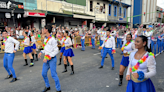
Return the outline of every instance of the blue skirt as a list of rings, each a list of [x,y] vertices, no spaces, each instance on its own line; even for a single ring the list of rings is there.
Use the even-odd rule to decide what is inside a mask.
[[[27,46],[29,47],[25,47],[23,53],[27,54],[32,52],[32,50],[31,46]]]
[[[149,79],[143,82],[137,83],[136,83],[131,80],[128,81],[127,89],[126,92],[156,92],[155,89],[155,88],[151,80]]]
[[[33,49],[36,49],[36,44],[33,44],[34,45],[30,47]]]
[[[62,47],[60,51],[60,53],[64,53],[65,49],[65,47]]]
[[[122,65],[126,67],[129,65],[129,57],[124,57],[123,55],[120,65]]]
[[[73,57],[74,55],[73,50],[70,48],[66,50],[64,50],[64,52],[63,56],[65,56],[68,57],[66,56]]]

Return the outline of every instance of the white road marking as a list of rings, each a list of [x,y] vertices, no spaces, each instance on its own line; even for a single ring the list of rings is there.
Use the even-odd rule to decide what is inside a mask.
[[[97,55],[102,53],[95,53],[97,54],[93,54],[93,55]]]

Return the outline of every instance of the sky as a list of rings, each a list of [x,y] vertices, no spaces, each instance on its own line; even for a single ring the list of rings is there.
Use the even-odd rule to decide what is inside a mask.
[[[164,9],[164,0],[157,0],[157,6],[159,6]]]

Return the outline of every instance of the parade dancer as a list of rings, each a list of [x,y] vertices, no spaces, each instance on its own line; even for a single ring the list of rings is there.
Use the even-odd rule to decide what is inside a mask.
[[[13,67],[13,63],[16,51],[18,50],[20,42],[19,44],[19,41],[18,41],[13,38],[9,36],[8,35],[7,31],[5,29],[2,33],[2,36],[4,37],[3,44],[4,48],[5,46],[4,50],[5,54],[4,53],[3,63],[4,67],[8,73],[8,76],[4,79],[9,79],[13,77],[13,79],[9,82],[11,83],[17,81],[17,79],[14,68]],[[16,44],[15,47],[14,49],[14,44]]]
[[[27,36],[29,34],[27,32],[23,32],[24,37],[25,37],[22,43],[24,48],[23,52],[23,56],[25,60],[25,65],[23,66],[27,66],[28,64],[26,55],[28,54],[31,60],[30,66],[28,67],[30,67],[34,66],[32,54],[30,53],[32,53],[32,49],[30,44],[31,44],[30,38]]]
[[[156,50],[158,42],[158,38],[157,38],[153,36],[151,38],[151,50],[156,56]],[[154,47],[154,48],[153,49],[153,47]]]
[[[82,31],[82,35],[80,35],[81,37],[81,44],[82,48],[81,51],[85,51],[85,44],[84,46],[85,42],[85,35],[84,31]]]
[[[60,52],[60,59],[58,60],[60,60],[58,65],[61,65],[62,58],[65,48],[66,47],[62,45]],[[60,39],[58,39],[59,43],[63,38],[64,40],[65,38],[63,32],[61,32],[61,35],[62,39]]]
[[[53,35],[51,35],[52,29],[53,28],[49,25],[45,26],[44,29],[43,34],[47,35],[46,36],[45,40],[44,38],[43,51],[42,49],[38,56],[40,59],[43,52],[45,55],[43,61],[42,75],[45,82],[46,87],[45,88],[42,92],[48,92],[46,91],[50,90],[50,86],[47,74],[49,69],[51,70],[51,75],[55,82],[55,84],[57,92],[61,92],[60,84],[58,76],[56,70],[56,66],[57,60],[56,55],[58,54],[59,50],[57,46],[57,39],[56,41]]]
[[[150,31],[150,29],[147,29],[146,33],[145,31],[145,36],[148,37],[148,44],[147,42],[148,47],[148,51],[151,52],[151,37],[153,33],[154,32]]]
[[[60,43],[63,43],[64,47],[65,45],[64,55],[63,53],[64,57],[64,61],[63,59],[64,63],[64,67],[65,69],[62,73],[68,72],[67,71],[67,57],[68,59],[69,64],[70,63],[72,71],[70,75],[73,75],[74,73],[74,68],[72,60],[72,58],[74,55],[72,48],[71,50],[72,42],[69,36],[68,35],[68,31],[65,31],[64,36],[65,36],[65,40],[64,38]]]
[[[129,63],[129,56],[132,51],[135,50],[135,46],[133,40],[132,39],[132,35],[130,34],[129,33],[126,37],[126,41],[124,41],[123,46],[121,49],[123,51],[123,55],[120,65],[119,76],[120,80],[118,85],[121,86],[122,85],[123,75],[125,70]]]
[[[102,28],[99,30],[97,32],[100,36],[100,45],[101,47],[106,38],[106,27],[105,29],[102,25]],[[104,48],[105,48],[104,46],[101,50],[101,57],[103,57]],[[102,29],[103,31],[100,30]]]
[[[92,45],[92,49],[95,49],[95,40],[96,34],[94,30],[91,37],[93,38],[91,39]]]
[[[156,62],[154,57],[155,57],[153,53],[151,52],[146,52],[148,51],[144,48],[147,48],[147,37],[143,36],[138,36],[135,41],[135,48],[139,50],[138,51],[132,52],[129,57],[129,62],[130,60],[128,67],[127,73],[126,75],[126,79],[128,82],[127,88],[126,92],[155,92],[155,88],[151,80],[150,79],[151,77],[156,75]]]
[[[31,39],[31,45],[32,51],[33,61],[34,59],[34,53],[36,57],[36,60],[34,61],[38,61],[38,56],[36,50],[36,40],[34,34],[33,36],[33,32],[30,33]]]
[[[104,61],[107,54],[108,53],[110,55],[112,63],[112,70],[114,70],[114,59],[113,55],[115,52],[115,41],[114,37],[110,36],[110,34],[111,30],[108,30],[107,33],[107,37],[105,37],[105,41],[103,42],[102,46],[99,47],[99,49],[103,49],[104,47],[103,58],[102,56],[101,67],[100,65],[99,69],[103,68]]]

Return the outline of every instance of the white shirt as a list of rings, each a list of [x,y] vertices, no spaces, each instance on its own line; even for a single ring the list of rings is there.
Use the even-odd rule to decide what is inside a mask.
[[[27,46],[30,46],[30,38],[29,37],[25,37],[23,44]]]
[[[5,44],[5,53],[13,53],[14,49],[16,50],[18,50],[20,42],[11,37],[9,37],[4,44]],[[15,48],[14,47],[14,43],[15,45],[16,43]]]
[[[20,31],[16,30],[16,37],[19,38],[19,32]]]
[[[23,30],[20,30],[19,32],[19,36],[23,36]]]
[[[99,31],[96,32],[100,35],[100,39],[104,41],[106,38],[106,31],[97,30]]]
[[[137,71],[141,71],[144,72],[144,78],[150,78],[155,75],[156,75],[156,61],[154,57],[153,56],[149,56],[144,63],[140,64],[139,68],[137,68],[139,69],[134,72],[131,73],[137,73]],[[129,62],[130,60],[128,67],[127,74],[125,75],[130,75],[130,68],[135,65],[137,65],[135,64],[139,61],[134,58],[134,57],[137,51],[133,52],[132,52],[129,57]],[[147,54],[146,52],[145,56]]]
[[[124,50],[123,53],[125,53],[129,52],[130,53],[134,51],[135,49],[136,51],[135,46],[134,42],[132,42],[128,45],[126,46],[124,45],[128,42],[126,41],[124,41],[123,46],[125,46]]]
[[[107,41],[107,42],[104,41],[108,38],[106,36],[105,39],[103,42],[102,46],[100,47],[104,47],[105,45],[105,48],[110,48],[115,49],[115,40],[113,36],[111,36]]]
[[[85,39],[85,35],[80,35],[81,37],[81,39]]]
[[[146,38],[147,36],[149,40],[150,40],[153,33],[152,31],[147,32],[146,30],[145,34]]]
[[[36,41],[35,36],[32,36],[31,39],[32,44],[34,44]]]
[[[110,34],[115,37],[116,35],[116,30],[115,30],[110,33]]]
[[[41,52],[42,53],[46,54],[44,55],[49,55],[50,57],[54,57],[58,54],[59,50],[57,44],[57,39],[56,41],[54,37],[53,37],[50,39],[49,40],[45,46],[43,51],[42,49]],[[46,38],[45,37],[44,42],[46,42],[48,38]]]
[[[72,41],[71,40],[70,37],[67,37],[67,39],[65,37],[60,41],[61,44],[63,44],[64,41],[65,47],[70,46],[72,45]],[[65,43],[64,40],[65,40]],[[66,39],[66,40],[65,39]]]
[[[29,29],[28,36],[29,36],[31,32]]]

